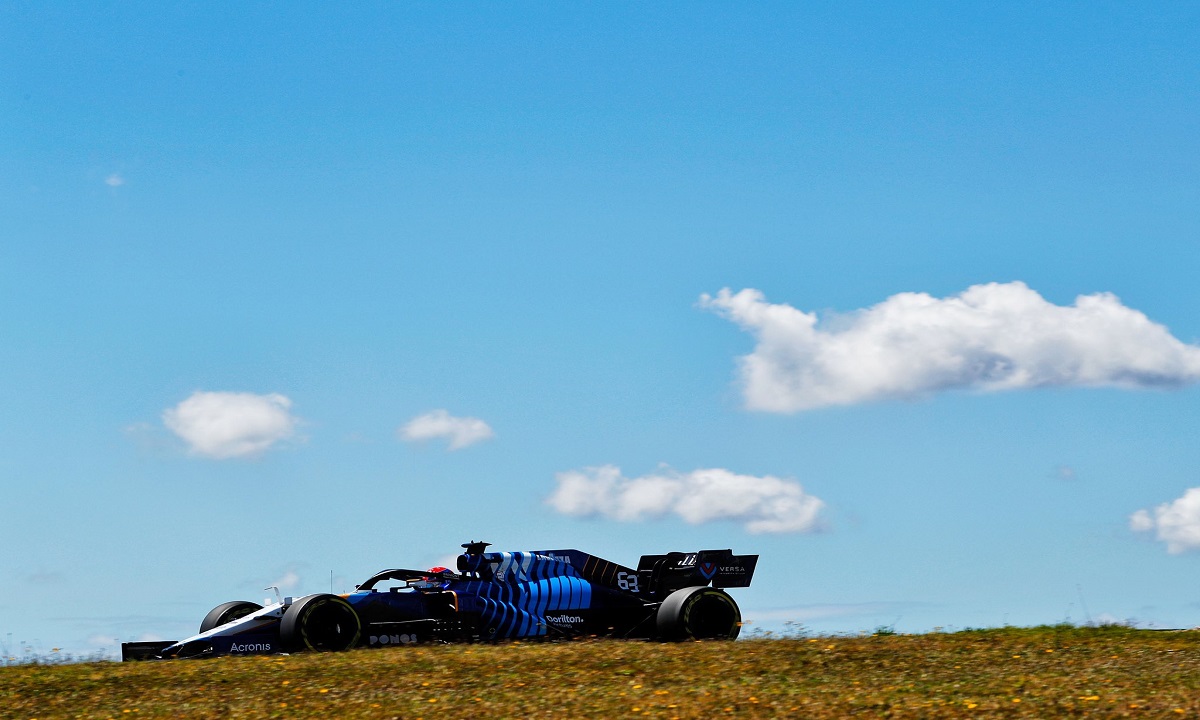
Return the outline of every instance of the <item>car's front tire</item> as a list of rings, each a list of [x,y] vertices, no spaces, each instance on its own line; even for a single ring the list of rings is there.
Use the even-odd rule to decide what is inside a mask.
[[[206,615],[200,626],[200,634],[219,626],[246,616],[263,608],[259,604],[248,601],[231,601],[217,606]]]
[[[710,587],[700,586],[676,590],[665,599],[656,614],[657,635],[660,639],[671,641],[716,639],[729,640],[735,639],[740,632],[741,620],[740,610],[734,600],[722,590]]]
[[[329,594],[318,594],[299,599],[286,610],[280,623],[280,636],[282,647],[289,652],[308,650],[317,651],[342,651],[355,647],[361,635],[361,621],[353,607],[342,597]]]

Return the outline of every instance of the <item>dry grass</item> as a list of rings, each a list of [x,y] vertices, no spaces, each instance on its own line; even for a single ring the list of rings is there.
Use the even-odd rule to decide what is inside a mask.
[[[614,641],[410,647],[326,655],[268,656],[160,663],[98,663],[0,668],[0,717],[29,718],[467,718],[478,717],[565,718],[654,717],[658,718],[769,717],[838,718],[854,716],[907,718],[1018,717],[1200,717],[1200,634],[1066,626],[917,635],[752,640],[735,643],[664,644]]]

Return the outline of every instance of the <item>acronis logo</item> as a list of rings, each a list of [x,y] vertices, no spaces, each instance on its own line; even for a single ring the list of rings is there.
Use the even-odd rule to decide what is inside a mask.
[[[234,642],[230,648],[230,653],[263,653],[272,651],[272,647],[270,643],[247,643],[241,644]]]

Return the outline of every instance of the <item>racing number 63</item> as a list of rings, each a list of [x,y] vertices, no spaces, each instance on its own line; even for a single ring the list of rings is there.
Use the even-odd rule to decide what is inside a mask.
[[[629,591],[635,593],[639,592],[638,576],[633,573],[619,572],[617,576],[617,584],[620,589]]]

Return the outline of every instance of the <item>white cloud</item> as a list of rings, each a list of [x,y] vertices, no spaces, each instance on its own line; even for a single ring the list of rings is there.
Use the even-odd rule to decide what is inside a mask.
[[[439,409],[412,419],[398,430],[399,437],[408,441],[423,441],[435,439],[447,439],[449,450],[457,450],[493,437],[494,433],[492,429],[486,422],[474,417],[457,417],[450,415],[445,409]]]
[[[1106,612],[1101,612],[1093,618],[1089,624],[1094,625],[1121,625],[1129,627],[1136,627],[1137,621],[1132,618],[1121,618]]]
[[[26,576],[26,579],[29,583],[37,585],[57,585],[63,581],[63,577],[61,573],[50,571],[38,571]]]
[[[114,636],[99,633],[89,636],[86,642],[89,646],[97,648],[111,648],[120,644],[120,640]]]
[[[119,173],[113,173],[105,178],[104,183],[110,187],[118,187],[126,183],[124,179]]]
[[[1156,532],[1156,539],[1167,544],[1167,551],[1172,554],[1179,554],[1187,551],[1200,549],[1200,488],[1191,488],[1174,501],[1162,504],[1152,510],[1142,509],[1135,512],[1130,516],[1130,528],[1137,532]]]
[[[295,589],[299,584],[301,578],[294,570],[288,569],[280,578],[271,583],[271,586],[277,587],[280,591],[285,592]]]
[[[1054,470],[1054,477],[1063,481],[1075,481],[1078,477],[1077,471],[1073,467],[1066,465],[1059,465]]]
[[[430,568],[437,567],[443,567],[457,572],[457,562],[460,555],[440,555],[430,566]]]
[[[1137,532],[1145,532],[1153,530],[1155,526],[1155,521],[1147,510],[1142,509],[1133,513],[1130,517],[1130,525],[1131,529]]]
[[[740,359],[740,377],[748,409],[786,413],[821,407],[920,396],[951,389],[994,391],[1047,386],[1108,386],[1128,388],[1180,386],[1200,380],[1200,347],[1183,343],[1141,313],[1125,306],[1110,293],[1078,296],[1072,306],[1054,306],[1021,282],[974,285],[959,295],[941,299],[922,293],[899,293],[874,306],[845,315],[822,319],[785,304],[769,304],[758,289],[722,290],[715,296],[702,295],[699,305],[733,321],[756,337],[755,351]]]
[[[274,444],[293,435],[298,419],[290,414],[291,399],[279,394],[260,395],[248,393],[197,391],[173,408],[166,409],[162,416],[164,425],[187,443],[193,454],[220,459],[253,456],[263,453]]]
[[[782,621],[807,622],[834,619],[872,617],[883,615],[890,615],[923,605],[922,603],[906,602],[865,602],[863,603],[802,605],[758,610],[747,609],[743,611],[743,617],[747,620],[753,622]]]
[[[558,473],[556,489],[546,502],[559,513],[580,517],[599,516],[620,521],[638,521],[674,513],[692,525],[721,520],[740,522],[749,533],[809,532],[819,529],[819,514],[824,505],[821,500],[805,492],[799,483],[770,476],[740,475],[722,468],[700,469],[685,474],[665,468],[662,473],[634,478],[625,478],[618,467],[608,465]]]

